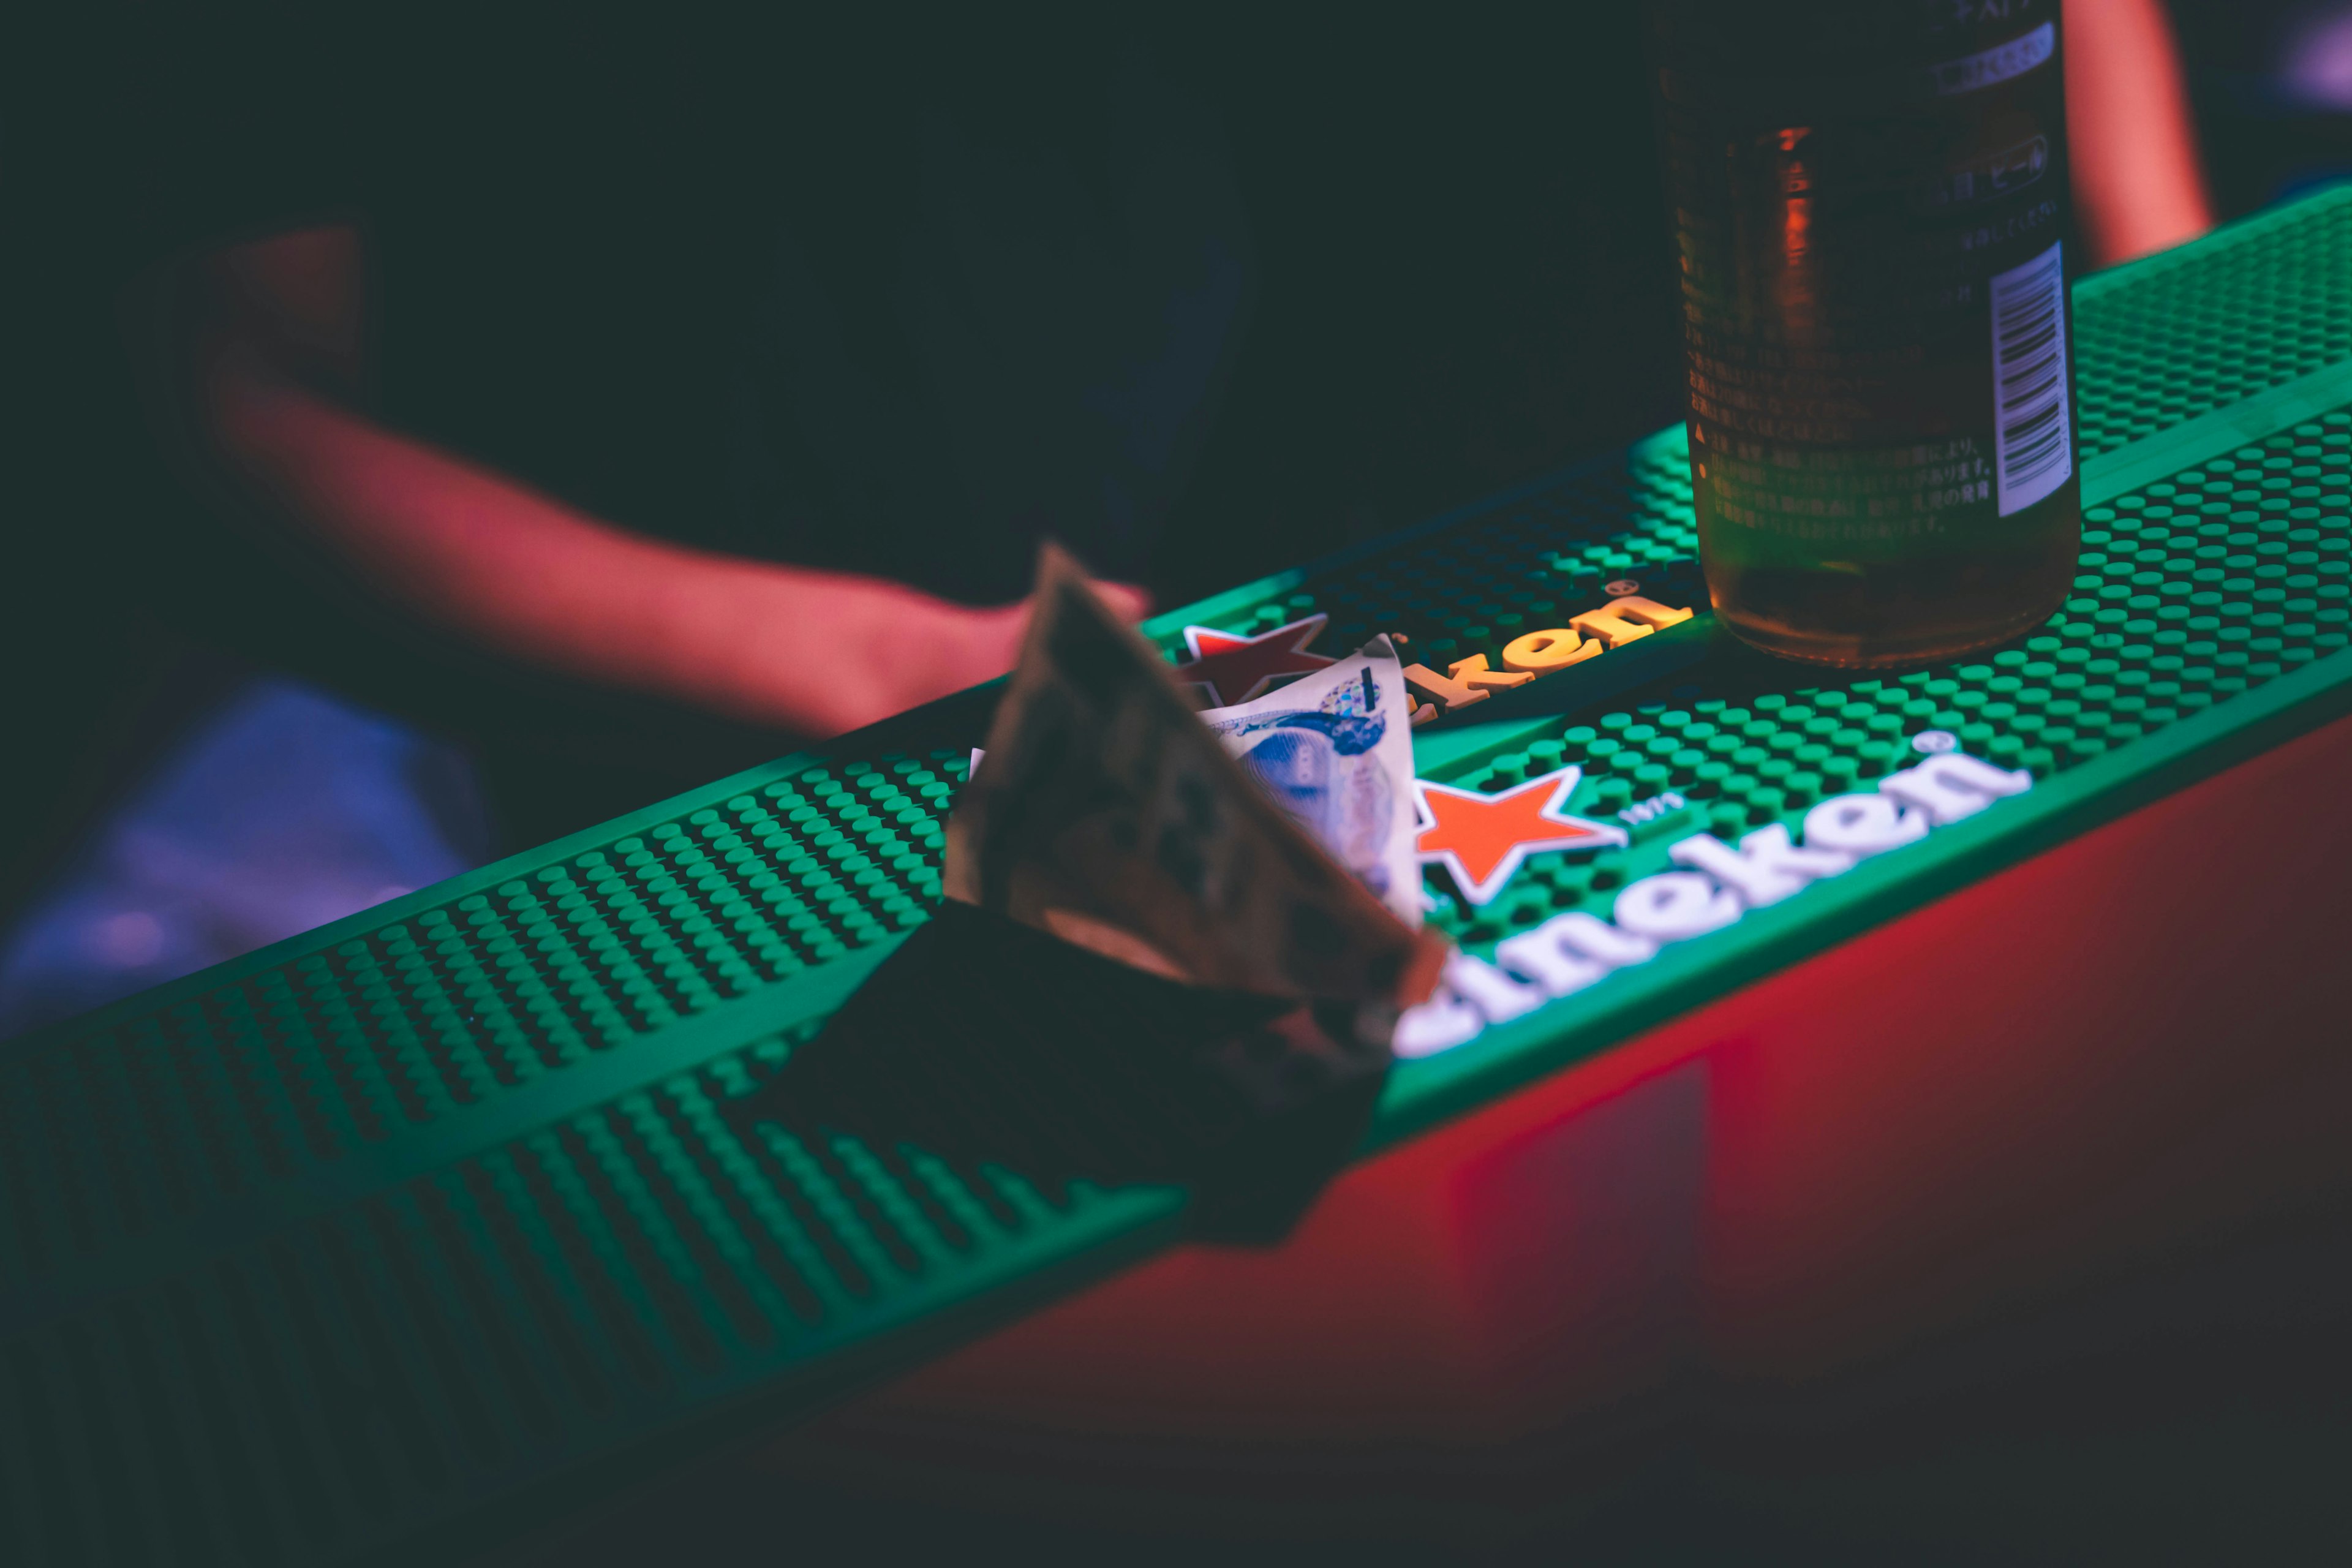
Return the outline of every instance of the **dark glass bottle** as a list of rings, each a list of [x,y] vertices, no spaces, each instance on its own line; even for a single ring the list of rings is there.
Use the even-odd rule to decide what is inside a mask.
[[[2067,595],[2077,552],[2080,504],[2072,399],[2069,217],[2058,0],[1827,0],[1792,6],[1728,0],[1652,0],[1663,151],[1684,291],[1692,471],[1706,574],[1717,614],[1745,641],[1783,656],[1853,668],[1922,662],[2010,639],[2049,616]]]

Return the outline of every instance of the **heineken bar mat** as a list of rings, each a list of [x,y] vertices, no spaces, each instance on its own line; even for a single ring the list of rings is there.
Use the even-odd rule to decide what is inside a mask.
[[[1188,1190],[1089,1161],[992,1160],[987,1137],[855,1135],[846,1124],[743,1111],[937,902],[943,823],[992,711],[983,688],[0,1047],[0,1562],[406,1562],[491,1542],[655,1461],[768,1425],[1112,1269],[1184,1233]],[[1362,549],[1158,618],[1146,630],[1171,658],[1292,665],[1395,631],[1426,679],[1416,749],[1429,920],[1463,947],[1435,1000],[1410,1015],[1364,1142],[1375,1148],[2103,821],[2352,707],[2346,623],[2352,477],[2352,193],[2326,193],[2081,285],[2076,294],[2087,531],[2074,597],[2019,646],[1897,678],[1852,678],[1765,662],[1727,645],[1706,613],[1678,431]],[[1508,666],[1542,660],[1574,628],[1597,652],[1513,684]],[[973,1092],[1003,1100],[1027,1088],[986,1057],[963,1062]]]

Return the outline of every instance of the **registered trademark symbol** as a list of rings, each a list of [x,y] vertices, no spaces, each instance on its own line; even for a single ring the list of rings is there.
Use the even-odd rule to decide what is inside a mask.
[[[1628,578],[1622,578],[1604,584],[1604,592],[1614,598],[1637,594],[1642,586],[1638,581]]]
[[[1913,737],[1912,745],[1916,752],[1927,754],[1937,754],[1955,751],[1958,745],[1958,739],[1949,731],[1939,730],[1927,730]]]

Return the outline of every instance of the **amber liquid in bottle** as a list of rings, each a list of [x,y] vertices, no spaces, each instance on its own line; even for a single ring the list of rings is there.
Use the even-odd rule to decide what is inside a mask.
[[[1743,640],[1784,657],[1852,668],[1918,664],[2010,640],[2048,618],[2070,590],[2081,524],[2072,382],[2063,99],[2057,0],[2000,0],[1967,6],[1905,0],[1828,0],[1778,9],[1719,0],[1653,0],[1663,151],[1683,284],[1691,467],[1705,573],[1717,615]]]

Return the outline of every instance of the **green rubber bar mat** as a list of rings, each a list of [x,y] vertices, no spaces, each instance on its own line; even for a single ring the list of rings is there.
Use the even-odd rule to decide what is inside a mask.
[[[936,900],[942,824],[993,697],[983,688],[0,1047],[0,1562],[399,1562],[488,1542],[655,1460],[771,1424],[1166,1244],[1181,1230],[1181,1192],[1043,1181],[723,1115],[774,1073]],[[1591,984],[1395,1068],[1369,1142],[1387,1143],[2352,707],[2346,626],[2352,480],[2352,193],[2326,193],[2081,285],[2076,293],[2087,531],[2075,597],[2021,647],[1895,679],[1835,679],[1740,654],[1703,615],[1429,726],[1416,737],[1424,778],[1489,791],[1578,763],[1577,814],[1622,824],[1631,844],[1591,857],[1534,856],[1492,902],[1469,908],[1433,872],[1433,919],[1476,957],[1564,912],[1597,914],[1700,830],[1731,840],[1920,762],[1923,735],[2032,778],[2032,788]],[[1702,604],[1679,431],[1412,531],[1159,618],[1146,629],[1174,655],[1186,623],[1253,632],[1321,612],[1331,650],[1389,628],[1438,666],[1596,607],[1618,578],[1666,605]]]

